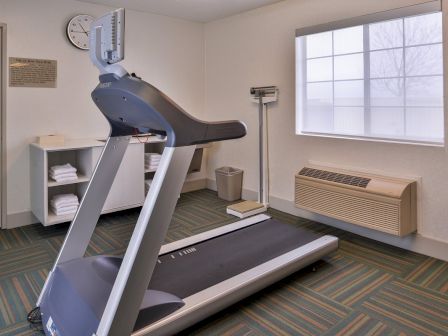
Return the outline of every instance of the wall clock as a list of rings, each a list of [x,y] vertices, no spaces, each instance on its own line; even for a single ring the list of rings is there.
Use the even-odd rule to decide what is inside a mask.
[[[87,50],[89,49],[89,39],[90,27],[91,23],[96,19],[90,15],[84,14],[74,16],[68,23],[67,26],[67,36],[70,42],[76,47],[80,49]]]

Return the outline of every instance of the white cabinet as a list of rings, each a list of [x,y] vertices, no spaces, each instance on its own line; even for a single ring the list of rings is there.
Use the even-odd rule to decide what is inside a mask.
[[[144,145],[139,143],[133,143],[128,146],[123,159],[103,208],[103,212],[109,212],[127,208],[140,206],[144,201],[144,185],[143,181],[144,171]],[[94,162],[97,162],[101,153],[102,149],[97,147],[93,149]]]
[[[73,220],[74,214],[58,216],[52,212],[49,206],[49,202],[54,195],[60,194],[71,193],[76,194],[80,200],[86,190],[95,166],[95,162],[93,156],[92,147],[105,145],[99,142],[90,140],[76,140],[69,141],[63,146],[41,146],[33,143],[30,148],[31,196],[31,205],[33,214],[39,219],[43,225],[49,225]],[[78,169],[78,178],[76,181],[64,182],[58,182],[51,180],[48,176],[48,171],[51,166],[65,163],[69,163]]]
[[[30,148],[31,194],[31,202],[32,212],[44,226],[71,221],[75,214],[57,216],[50,210],[49,203],[54,195],[70,193],[77,194],[79,201],[83,197],[105,144],[105,142],[91,139],[80,139],[78,140],[66,140],[64,145],[59,146],[31,144]],[[145,198],[145,180],[151,180],[155,175],[155,170],[145,170],[144,158],[146,153],[154,152],[162,153],[165,145],[165,141],[153,136],[143,138],[142,142],[133,138],[126,151],[123,159],[103,208],[102,213],[112,212],[141,206]],[[68,163],[77,168],[78,177],[77,181],[61,182],[52,181],[48,176],[48,169],[55,165],[59,165]],[[189,172],[200,170],[204,145],[200,145],[197,150]]]
[[[58,194],[75,193],[81,201],[106,142],[89,139],[66,140],[64,145],[58,146],[31,144],[30,148],[31,178],[31,202],[32,212],[44,226],[70,221],[74,218],[74,214],[58,216],[51,211],[49,203],[53,196]],[[144,203],[144,181],[145,177],[144,166],[144,157],[145,145],[133,139],[127,149],[104,206],[102,213],[117,211],[140,206]],[[48,171],[51,166],[57,165],[69,163],[78,169],[78,180],[59,183],[48,178]],[[160,139],[154,138],[147,140],[159,143]]]

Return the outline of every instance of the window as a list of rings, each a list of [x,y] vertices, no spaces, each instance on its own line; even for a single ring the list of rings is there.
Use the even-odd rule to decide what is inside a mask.
[[[424,143],[440,144],[444,142],[443,75],[442,32],[442,13],[435,13],[410,16],[303,35],[298,31],[296,41],[296,73],[297,77],[296,98],[296,133],[332,136],[372,138]]]

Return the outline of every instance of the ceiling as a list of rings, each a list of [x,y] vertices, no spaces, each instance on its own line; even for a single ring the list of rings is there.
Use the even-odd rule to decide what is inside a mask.
[[[106,5],[119,8],[122,7],[139,11],[154,13],[194,21],[203,22],[207,22],[222,18],[260,7],[282,1],[283,0],[78,0],[80,1]]]

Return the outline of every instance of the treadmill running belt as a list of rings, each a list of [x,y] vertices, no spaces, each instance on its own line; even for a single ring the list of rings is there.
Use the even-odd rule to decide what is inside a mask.
[[[148,288],[167,292],[175,295],[183,299],[191,295],[241,273],[319,238],[317,235],[290,224],[282,223],[272,219],[271,219],[234,231],[164,255],[160,256]]]

